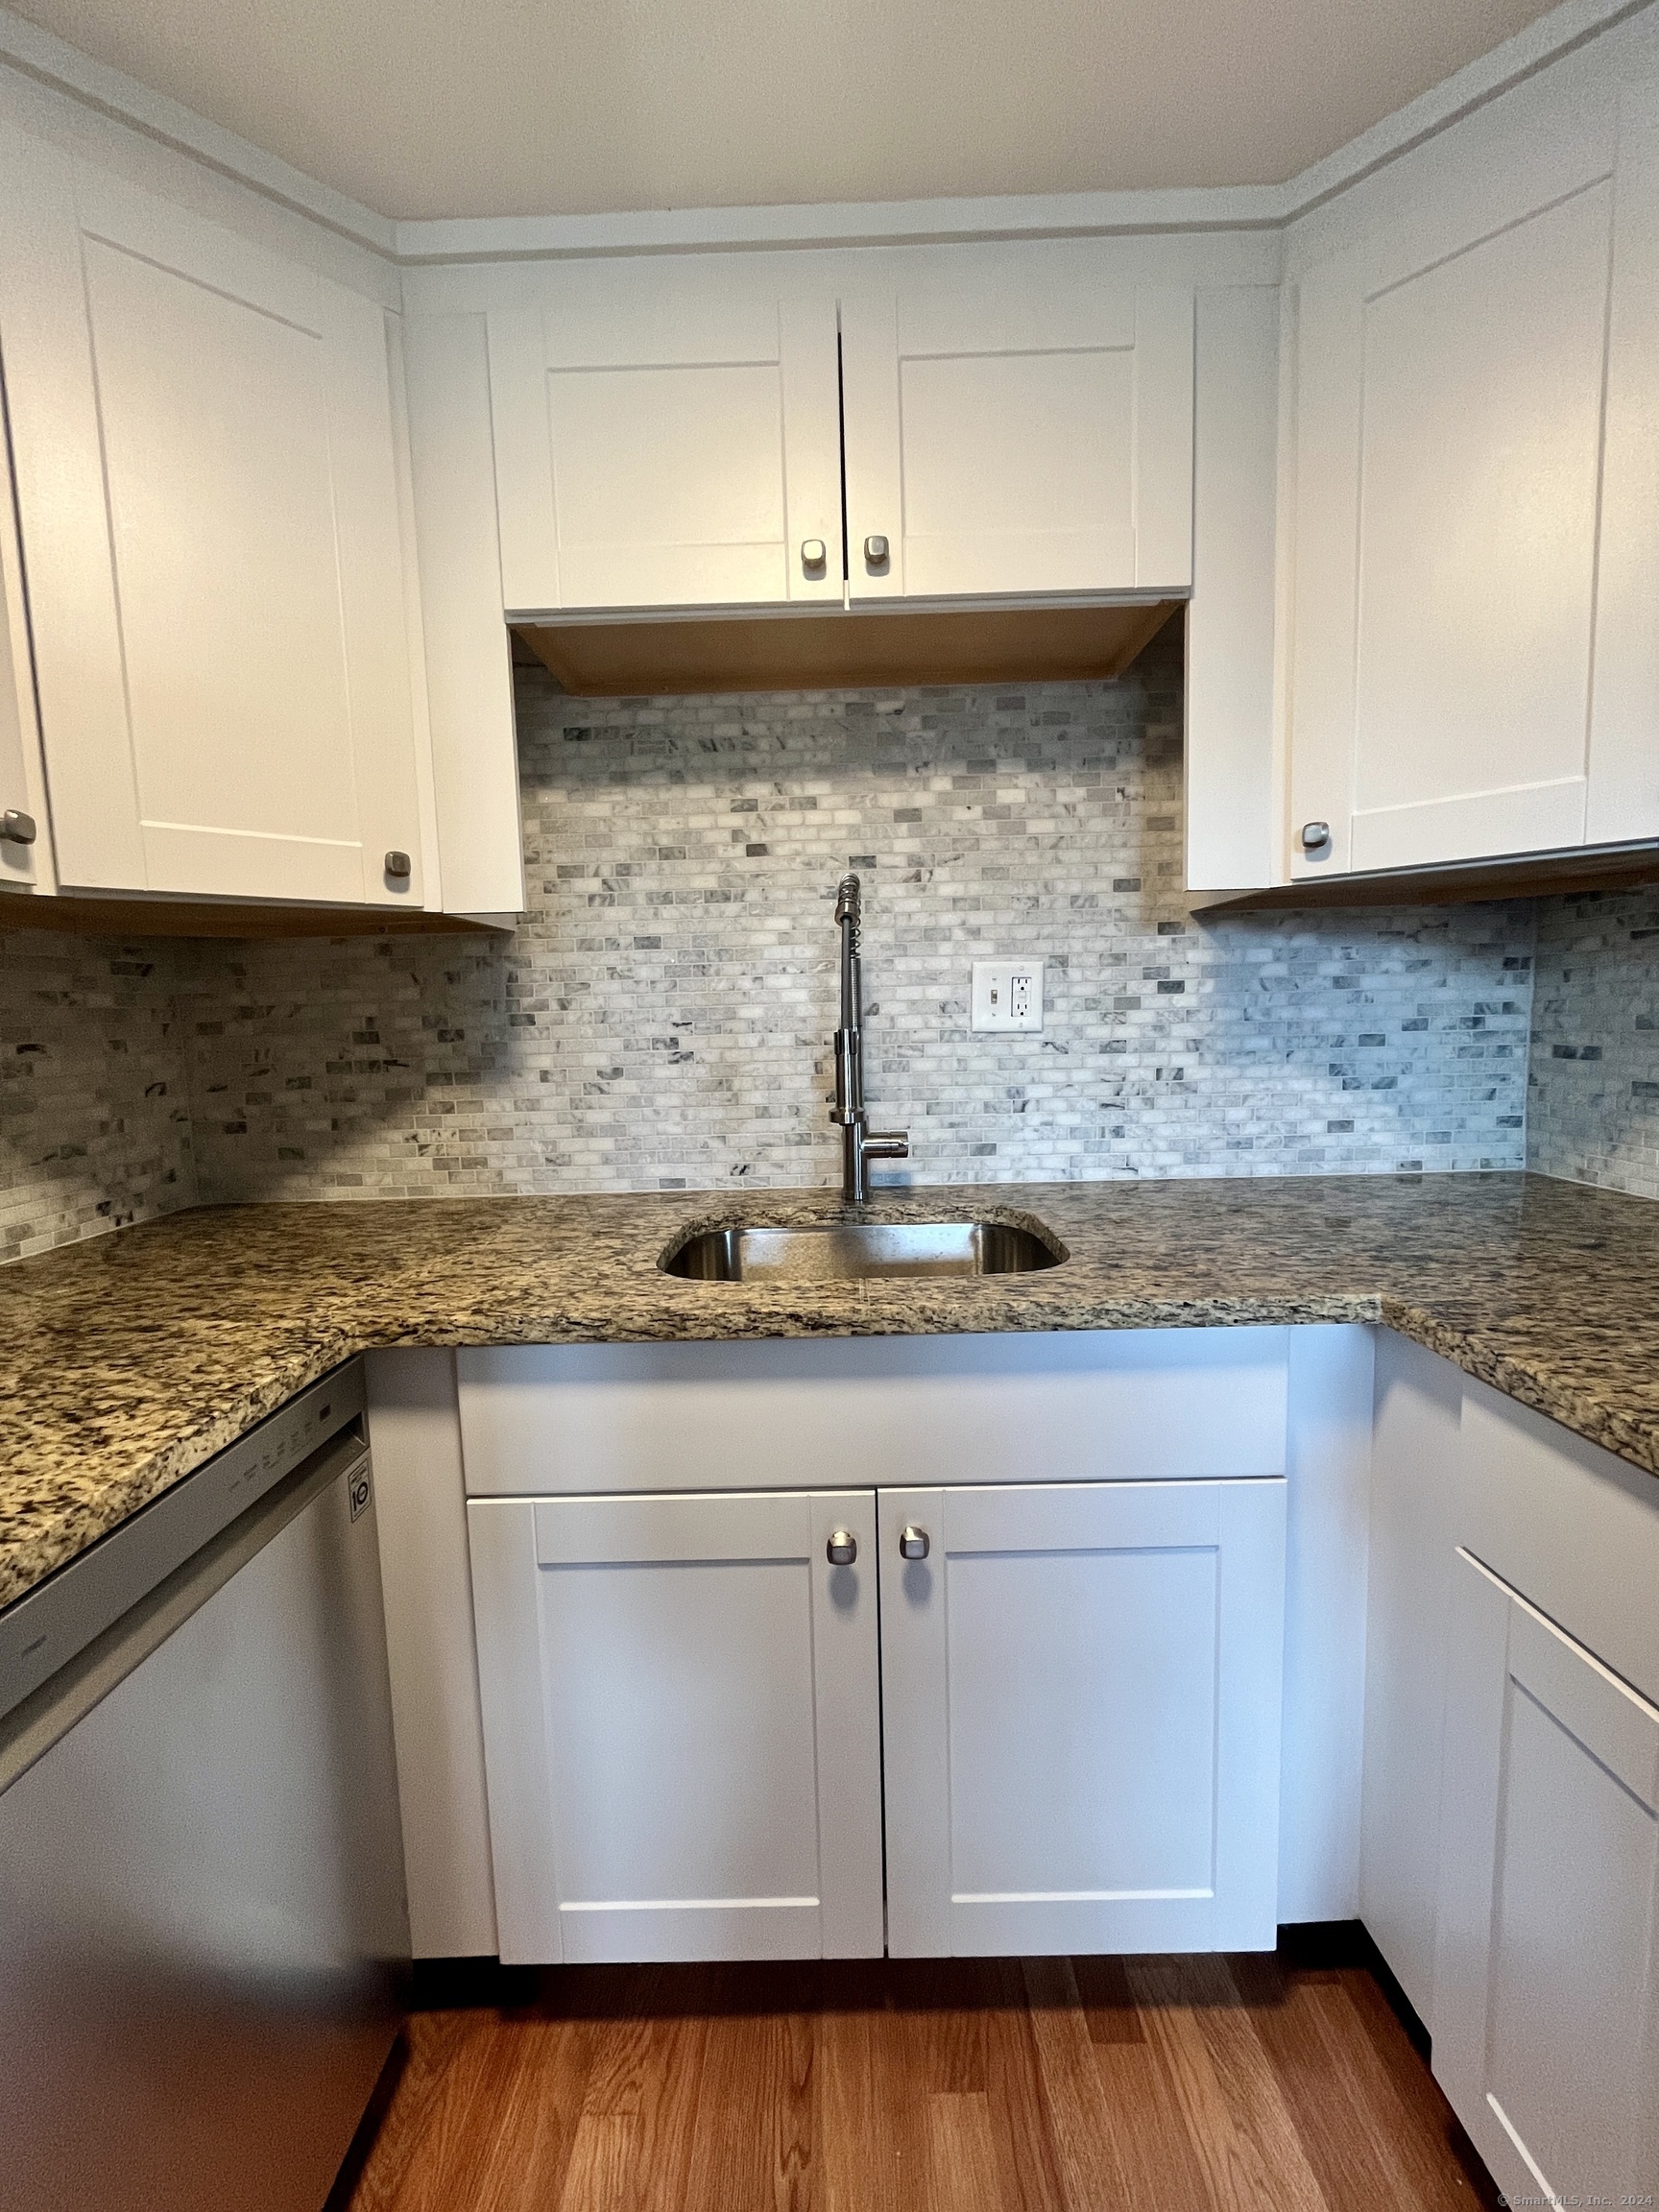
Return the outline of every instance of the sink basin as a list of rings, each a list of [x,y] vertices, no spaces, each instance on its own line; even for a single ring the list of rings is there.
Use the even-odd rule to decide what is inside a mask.
[[[709,1282],[798,1282],[1023,1273],[1054,1266],[1065,1256],[1028,1229],[1002,1223],[974,1221],[825,1223],[795,1227],[758,1226],[709,1231],[689,1238],[661,1262],[664,1272]]]

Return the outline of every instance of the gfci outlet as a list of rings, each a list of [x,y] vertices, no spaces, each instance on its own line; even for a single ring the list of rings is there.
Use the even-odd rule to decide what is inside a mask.
[[[1031,960],[974,961],[972,976],[972,1027],[974,1032],[1040,1032],[1044,1024],[1044,962]]]

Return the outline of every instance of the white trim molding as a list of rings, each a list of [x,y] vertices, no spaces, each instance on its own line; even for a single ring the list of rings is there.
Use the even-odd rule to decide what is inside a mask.
[[[183,153],[288,209],[300,213],[390,259],[396,254],[396,224],[118,70],[98,61],[4,7],[0,7],[0,63],[157,142]]]
[[[1606,30],[1650,7],[1656,0],[1563,0],[1561,5],[1339,149],[1282,184],[840,204],[658,210],[591,215],[395,221],[360,204],[0,7],[0,62],[215,169],[400,266],[661,253],[1231,230],[1278,231]]]

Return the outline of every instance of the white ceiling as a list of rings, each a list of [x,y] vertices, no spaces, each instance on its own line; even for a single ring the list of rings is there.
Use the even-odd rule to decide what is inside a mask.
[[[21,0],[27,18],[390,218],[555,214],[1283,181],[1545,12],[1547,0]]]

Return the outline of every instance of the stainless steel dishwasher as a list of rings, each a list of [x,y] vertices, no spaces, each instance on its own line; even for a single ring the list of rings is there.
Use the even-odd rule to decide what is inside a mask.
[[[19,2212],[313,2212],[325,2202],[401,2023],[409,1946],[372,1478],[358,1362],[326,1378],[0,1615],[0,2204]]]

